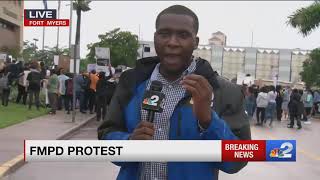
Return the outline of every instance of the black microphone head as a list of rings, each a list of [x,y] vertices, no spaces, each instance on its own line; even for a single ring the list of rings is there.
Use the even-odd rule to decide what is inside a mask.
[[[161,92],[163,86],[161,82],[159,81],[155,81],[157,80],[151,82],[150,90],[155,91]]]

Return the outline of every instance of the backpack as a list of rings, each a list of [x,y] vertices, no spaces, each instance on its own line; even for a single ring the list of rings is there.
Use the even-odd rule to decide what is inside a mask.
[[[30,72],[31,78],[29,82],[30,85],[33,86],[40,86],[41,76],[41,74],[36,72]]]
[[[73,79],[69,78],[71,79],[67,79],[65,82],[66,90],[65,94],[67,95],[71,95],[72,97],[73,93]]]
[[[81,88],[85,90],[89,90],[90,88],[91,81],[88,77],[82,76],[84,81],[83,82],[81,85]]]
[[[2,75],[4,76],[0,78],[0,88],[3,89],[9,89],[9,82],[8,77],[10,73],[9,71],[7,74],[8,75]]]
[[[110,102],[116,89],[117,84],[114,80],[113,82],[111,81],[107,81],[106,87],[107,93],[106,91],[107,95],[106,93],[107,100],[107,104],[110,104]]]
[[[105,78],[101,78],[103,79],[99,79],[97,82],[96,89],[96,96],[101,97],[106,96],[107,92],[107,80]]]

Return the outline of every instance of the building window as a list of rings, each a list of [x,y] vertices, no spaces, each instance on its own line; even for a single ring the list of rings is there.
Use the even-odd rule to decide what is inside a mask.
[[[0,20],[0,28],[5,29],[12,31],[14,31],[14,26],[5,22]]]

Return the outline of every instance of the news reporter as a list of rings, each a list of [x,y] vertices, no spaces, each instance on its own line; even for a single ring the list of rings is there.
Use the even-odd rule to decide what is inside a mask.
[[[188,8],[177,5],[163,10],[158,16],[156,22],[156,31],[154,35],[155,48],[157,53],[156,57],[145,58],[138,61],[134,69],[126,71],[121,75],[119,83],[111,102],[106,120],[98,129],[98,137],[102,140],[197,140],[250,139],[250,132],[248,119],[243,106],[243,96],[239,87],[220,77],[212,69],[209,63],[204,59],[192,57],[193,50],[197,48],[199,40],[197,34],[199,25],[197,16]],[[117,179],[151,179],[166,180],[193,179],[210,180],[218,178],[218,170],[230,173],[236,173],[247,164],[246,163],[208,162],[174,162],[145,162],[141,163],[114,163],[122,167]],[[160,81],[163,85],[162,92],[165,96],[163,112],[155,114],[154,123],[146,122],[148,114],[141,106],[144,93],[149,88],[152,81]]]

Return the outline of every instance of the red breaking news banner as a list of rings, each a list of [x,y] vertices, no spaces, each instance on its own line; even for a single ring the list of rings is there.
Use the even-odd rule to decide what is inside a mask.
[[[223,140],[222,143],[222,161],[226,162],[255,161],[265,161],[266,159],[266,141],[264,140],[239,140],[235,141],[231,140]]]
[[[24,19],[24,26],[69,26],[69,19],[55,19],[39,20],[34,20]]]

